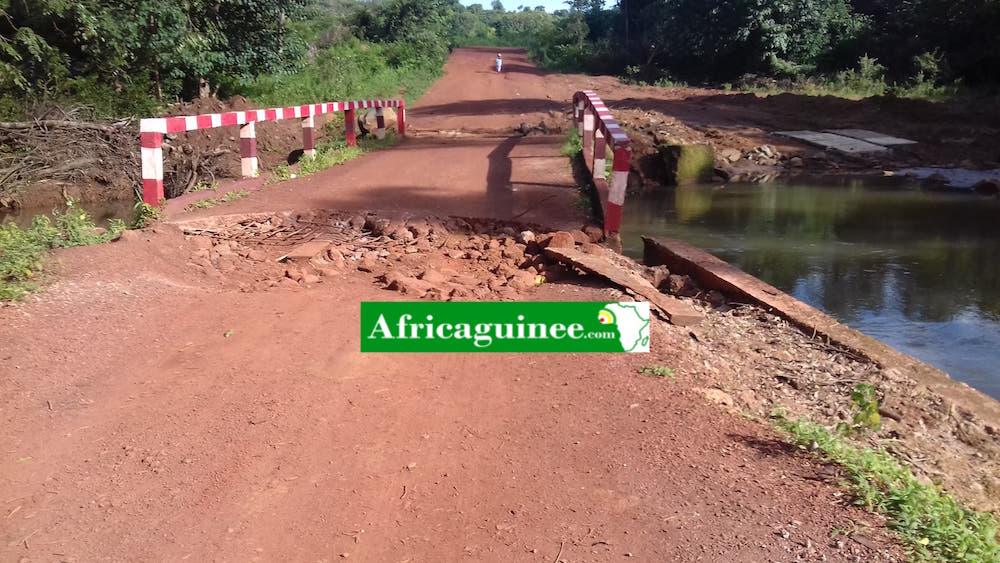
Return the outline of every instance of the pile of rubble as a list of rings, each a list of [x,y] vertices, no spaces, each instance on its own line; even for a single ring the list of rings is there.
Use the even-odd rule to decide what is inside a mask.
[[[609,253],[597,244],[604,232],[591,224],[578,230],[540,233],[535,227],[502,222],[455,218],[406,220],[381,217],[373,213],[348,216],[311,212],[276,216],[250,216],[220,224],[226,218],[215,218],[185,225],[183,229],[193,239],[195,249],[189,264],[210,276],[237,277],[247,289],[262,290],[274,287],[309,287],[352,272],[366,273],[384,287],[411,297],[443,300],[515,299],[535,285],[583,275],[580,271],[546,258],[541,251],[547,247],[576,248],[582,252],[604,256]]]

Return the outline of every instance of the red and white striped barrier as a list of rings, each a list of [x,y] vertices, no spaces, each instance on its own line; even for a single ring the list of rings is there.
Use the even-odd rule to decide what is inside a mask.
[[[604,208],[604,227],[606,234],[616,234],[620,229],[631,158],[631,146],[629,138],[617,123],[603,102],[594,91],[584,90],[575,93],[573,98],[574,116],[582,142],[584,159],[592,175]],[[606,161],[609,142],[611,147],[613,158],[610,186],[606,177]]]
[[[315,156],[314,116],[341,111],[345,112],[346,144],[354,147],[357,143],[355,129],[355,110],[375,108],[378,129],[376,134],[379,139],[385,138],[384,107],[397,108],[397,127],[399,135],[405,135],[405,104],[403,99],[390,99],[323,103],[289,107],[186,116],[140,119],[140,138],[143,186],[143,202],[157,207],[164,198],[162,140],[162,135],[225,126],[239,126],[242,174],[245,178],[258,176],[258,167],[255,122],[298,118],[302,120],[304,154]]]

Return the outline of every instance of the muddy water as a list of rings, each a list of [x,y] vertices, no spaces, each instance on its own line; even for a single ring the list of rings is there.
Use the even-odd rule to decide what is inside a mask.
[[[78,203],[77,206],[88,212],[96,225],[106,227],[109,220],[114,219],[121,219],[127,222],[131,219],[134,204],[133,200],[110,201],[87,203]],[[22,227],[29,227],[36,215],[46,215],[52,218],[53,207],[42,207],[40,208],[23,208],[15,211],[11,210],[0,209],[0,224],[12,222]],[[56,210],[62,212],[66,210],[65,205],[55,206]]]
[[[953,377],[1000,400],[1000,201],[962,193],[936,192],[913,188],[867,186],[856,180],[837,186],[787,184],[684,187],[628,199],[622,238],[628,254],[642,256],[641,234],[682,239],[708,251],[859,330],[949,373]]]

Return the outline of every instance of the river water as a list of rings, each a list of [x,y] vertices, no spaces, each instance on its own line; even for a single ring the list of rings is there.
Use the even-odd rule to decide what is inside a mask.
[[[930,191],[918,187],[876,186],[857,180],[845,180],[841,185],[775,184],[680,187],[629,198],[621,233],[627,254],[641,258],[641,235],[662,236],[683,240],[707,251],[760,278],[850,326],[941,369],[985,393],[1000,400],[1000,201],[963,193]]]

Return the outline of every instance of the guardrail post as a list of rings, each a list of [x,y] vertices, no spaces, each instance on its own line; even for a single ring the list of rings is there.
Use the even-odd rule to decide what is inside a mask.
[[[583,116],[586,105],[585,107],[585,100],[581,100],[576,103],[574,110],[574,117],[576,122],[578,134],[582,140],[584,133]]]
[[[606,139],[601,128],[595,129],[594,144],[593,177],[596,185],[599,189],[606,188]]]
[[[586,162],[593,172],[594,144],[595,115],[589,108],[584,110],[583,117],[583,128],[582,141],[583,155]]]
[[[608,201],[604,219],[606,234],[617,233],[620,229],[630,167],[631,157],[631,148],[627,146],[615,146],[614,151],[612,173],[608,196]]]
[[[380,106],[376,108],[376,123],[377,127],[376,134],[377,139],[381,140],[385,138],[386,132],[385,127],[384,108]]]
[[[140,132],[140,145],[142,172],[143,202],[155,207],[159,205],[164,196],[163,174],[162,133],[156,132]]]
[[[405,119],[405,101],[401,99],[399,103],[397,115],[397,128],[398,132],[401,136],[405,135],[406,130]]]
[[[355,129],[356,114],[354,108],[352,107],[345,110],[345,119],[346,141],[346,146],[357,146],[357,141]]]
[[[255,122],[252,121],[245,124],[240,127],[240,140],[241,168],[243,177],[256,177],[258,174],[258,167],[257,148],[255,130]]]
[[[316,157],[314,127],[315,121],[314,116],[310,115],[307,117],[302,118],[303,151],[304,156]]]

